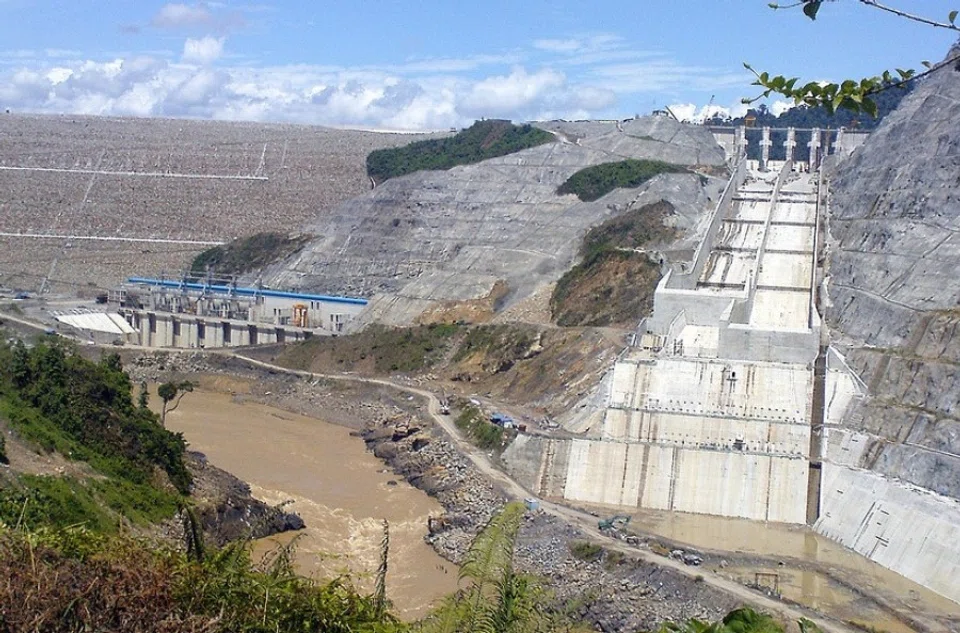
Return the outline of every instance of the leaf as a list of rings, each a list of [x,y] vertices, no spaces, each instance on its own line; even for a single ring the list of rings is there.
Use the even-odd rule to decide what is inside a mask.
[[[805,0],[805,4],[803,9],[804,14],[812,20],[815,20],[818,12],[821,6],[822,0]]]
[[[933,68],[931,62],[925,60],[921,62],[923,66],[924,66],[929,69]]]
[[[954,24],[956,19],[958,15],[958,10],[954,10],[949,13],[948,17],[948,21],[952,24]]]
[[[874,118],[877,118],[878,109],[876,103],[872,99],[868,98],[864,98],[861,104],[861,108],[868,114]]]

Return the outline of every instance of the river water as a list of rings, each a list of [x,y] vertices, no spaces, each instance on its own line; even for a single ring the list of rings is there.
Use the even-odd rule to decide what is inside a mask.
[[[307,526],[298,539],[295,560],[300,572],[323,580],[349,570],[363,590],[372,591],[373,575],[378,567],[383,518],[389,522],[390,542],[387,588],[396,614],[409,620],[424,616],[433,603],[456,589],[457,568],[437,555],[423,540],[429,516],[442,514],[442,507],[433,499],[384,469],[384,464],[367,451],[361,438],[351,437],[349,429],[252,402],[243,402],[243,397],[204,389],[186,395],[177,409],[167,416],[167,428],[183,433],[191,449],[205,453],[213,464],[248,482],[255,497],[272,504],[293,500],[289,508],[301,515]],[[254,556],[294,537],[289,533],[255,543]],[[243,383],[235,382],[229,386],[237,393],[246,389]],[[225,385],[205,382],[204,387]]]

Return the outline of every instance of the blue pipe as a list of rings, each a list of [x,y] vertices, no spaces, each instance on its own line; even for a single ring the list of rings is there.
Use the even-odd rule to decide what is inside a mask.
[[[207,291],[253,297],[259,296],[318,301],[364,306],[368,303],[367,299],[346,297],[339,297],[323,295],[305,294],[275,290],[240,287],[234,288],[230,286],[199,283],[182,281],[164,280],[136,277],[127,278],[128,283],[180,289]]]

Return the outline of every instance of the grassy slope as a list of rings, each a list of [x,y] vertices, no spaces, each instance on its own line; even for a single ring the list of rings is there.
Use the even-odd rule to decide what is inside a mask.
[[[98,364],[83,359],[60,341],[42,342],[30,349],[19,346],[0,346],[0,419],[22,439],[44,452],[54,452],[89,465],[91,476],[27,475],[6,474],[0,482],[0,520],[12,524],[23,520],[30,527],[60,527],[82,523],[97,531],[116,531],[119,515],[135,523],[151,523],[172,516],[182,495],[189,491],[191,478],[183,460],[185,445],[183,438],[162,428],[155,414],[134,405],[128,376],[123,372],[116,355],[107,356]]]
[[[675,231],[663,224],[664,219],[673,212],[673,206],[663,200],[622,214],[590,230],[584,238],[581,249],[582,261],[569,271],[558,281],[551,299],[551,310],[556,324],[564,326],[589,326],[628,325],[639,321],[651,308],[654,289],[660,278],[659,266],[646,253],[635,251],[653,243],[666,241],[675,237]]]
[[[415,372],[430,366],[443,355],[453,336],[460,330],[460,326],[449,324],[432,324],[407,328],[393,328],[377,325],[373,325],[354,335],[339,337],[315,337],[299,344],[284,347],[276,362],[291,368],[319,371],[359,371],[365,373]]]
[[[553,141],[552,134],[529,125],[517,126],[502,120],[488,120],[476,122],[470,127],[451,137],[416,142],[402,147],[372,151],[367,160],[367,173],[379,183],[388,179],[423,170],[445,170],[455,166],[476,163],[487,159],[505,155]]]

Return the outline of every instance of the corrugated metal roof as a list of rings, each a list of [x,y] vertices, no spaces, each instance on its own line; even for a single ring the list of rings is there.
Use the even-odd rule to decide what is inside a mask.
[[[257,288],[241,287],[180,281],[133,277],[127,279],[128,283],[179,289],[195,290],[244,296],[259,296],[287,298],[359,305],[365,305],[369,302],[363,298],[342,297],[291,292]]]
[[[137,333],[118,313],[104,313],[75,311],[70,313],[54,315],[56,319],[61,322],[80,329],[121,335]]]

